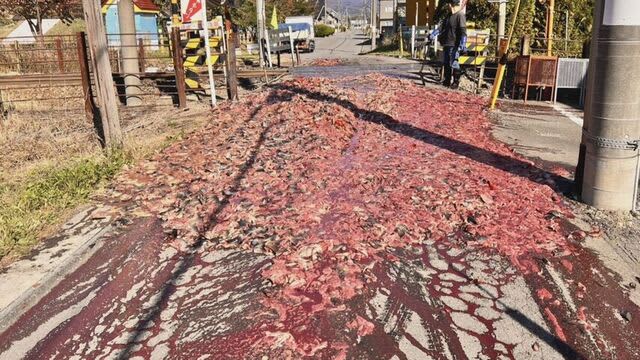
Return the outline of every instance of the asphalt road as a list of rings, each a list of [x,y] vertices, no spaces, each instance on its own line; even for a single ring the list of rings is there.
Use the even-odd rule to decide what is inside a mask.
[[[358,31],[354,30],[352,30],[345,32],[338,32],[331,36],[323,38],[316,38],[316,50],[312,53],[305,53],[303,56],[305,60],[324,59],[347,59],[357,57],[359,53],[364,53],[370,51],[370,44],[365,36]]]
[[[379,205],[386,209],[379,220],[403,222],[394,211],[406,203],[380,203],[379,199],[406,198],[417,206],[438,185],[458,194],[484,176],[505,177],[537,191],[536,196],[560,197],[546,186],[559,177],[508,156],[508,150],[490,142],[504,154],[468,145],[487,127],[476,128],[477,133],[465,133],[464,122],[483,116],[478,99],[472,115],[458,113],[450,122],[460,126],[446,138],[443,121],[429,129],[422,129],[433,108],[447,106],[455,114],[456,102],[447,103],[444,93],[412,88],[423,96],[415,102],[408,101],[396,79],[352,77],[378,71],[402,78],[416,63],[362,54],[365,39],[353,31],[318,40],[317,52],[304,58],[342,58],[346,62],[339,66],[300,68],[297,74],[306,77],[327,76],[337,81],[323,94],[274,88],[271,96],[232,106],[232,117],[170,149],[171,154],[139,165],[139,177],[133,186],[134,192],[106,210],[82,215],[87,220],[113,218],[111,230],[93,243],[91,253],[78,260],[68,273],[48,280],[45,292],[28,306],[16,307],[15,321],[0,332],[0,359],[85,359],[183,359],[296,358],[421,359],[498,358],[502,359],[633,358],[640,356],[636,339],[640,329],[636,287],[618,284],[622,275],[628,285],[629,274],[608,269],[605,262],[579,242],[585,233],[598,232],[587,224],[550,222],[561,215],[522,209],[495,228],[519,241],[521,225],[533,218],[550,220],[547,236],[567,235],[567,249],[528,254],[524,263],[495,249],[458,246],[477,219],[464,212],[470,201],[452,203],[436,198],[433,203],[459,209],[464,225],[449,234],[452,242],[432,240],[427,234],[411,245],[384,250],[383,260],[361,274],[364,279],[347,277],[348,271],[329,266],[316,274],[297,271],[316,280],[337,271],[336,286],[341,292],[363,282],[360,294],[339,305],[339,297],[311,291],[304,287],[288,291],[291,298],[308,300],[283,308],[270,303],[277,286],[263,275],[275,266],[294,268],[266,251],[256,252],[234,246],[222,250],[217,242],[200,239],[187,248],[169,242],[178,236],[164,226],[171,217],[187,229],[196,216],[181,217],[182,212],[143,213],[130,203],[132,197],[145,198],[154,194],[153,181],[179,182],[179,173],[190,178],[185,195],[192,191],[194,207],[212,206],[214,220],[223,223],[240,212],[243,223],[256,221],[259,212],[244,214],[242,206],[254,191],[264,198],[263,206],[277,206],[282,191],[295,191],[298,199],[315,212],[292,211],[288,203],[272,216],[319,222],[320,230],[332,235],[343,219],[355,216],[370,206]],[[345,148],[320,147],[325,153],[288,153],[282,149],[303,137],[311,143],[318,138],[308,127],[297,133],[269,135],[270,119],[279,119],[275,124],[300,121],[300,115],[282,103],[295,101],[308,113],[320,106],[317,116],[336,115],[330,119],[339,125],[347,114],[361,120]],[[305,184],[289,178],[279,167],[294,162],[302,172],[319,171],[323,180]],[[284,189],[247,185],[247,176],[257,183],[269,176],[282,176]],[[438,164],[450,167],[451,177],[435,179],[433,173],[442,169],[421,167],[437,158],[446,158]],[[72,227],[59,241],[79,233],[99,233],[94,221]],[[407,182],[426,182],[416,195],[397,190]],[[395,224],[387,238],[402,240],[406,232]],[[355,242],[355,253],[372,251],[370,241]],[[221,181],[205,181],[211,173],[235,181],[229,188]],[[178,195],[162,186],[158,204]],[[366,220],[363,238],[377,231],[371,219]],[[499,189],[514,202],[523,200],[511,189]],[[206,160],[224,153],[229,163],[210,163]],[[372,179],[344,174],[370,169]],[[483,197],[478,206],[502,206],[489,197]],[[349,265],[378,256],[355,254]],[[366,204],[357,199],[360,192],[377,200]],[[341,252],[344,237],[338,238],[331,252]],[[378,147],[387,151],[384,156],[370,157]],[[420,151],[418,158],[408,162],[403,156]],[[186,165],[203,161],[197,173]],[[444,213],[433,218],[438,221],[458,214]],[[229,230],[230,242],[244,237]],[[271,155],[262,155],[255,149],[274,150]],[[255,233],[255,240],[271,229],[265,228]],[[304,259],[326,255],[311,251]],[[325,312],[313,310],[321,305],[332,309]],[[380,90],[391,81],[393,91]],[[311,185],[326,191],[309,192]],[[465,103],[463,96],[457,94],[456,101]],[[49,257],[60,256],[61,251],[53,251]],[[330,210],[342,212],[332,218]],[[9,282],[0,288],[10,291]]]

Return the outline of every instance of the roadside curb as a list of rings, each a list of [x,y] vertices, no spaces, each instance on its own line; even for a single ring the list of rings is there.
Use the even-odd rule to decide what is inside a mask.
[[[24,314],[41,300],[69,274],[76,270],[90,258],[101,246],[100,240],[108,233],[114,229],[112,217],[104,218],[104,223],[98,223],[94,230],[98,230],[90,235],[63,260],[45,273],[34,285],[30,287],[0,311],[0,333],[4,332],[18,320]],[[74,227],[91,220],[91,214],[97,209],[93,209],[85,210],[85,216],[80,219],[70,227]],[[70,234],[62,238],[68,238],[74,234]],[[83,213],[79,212],[74,218]]]

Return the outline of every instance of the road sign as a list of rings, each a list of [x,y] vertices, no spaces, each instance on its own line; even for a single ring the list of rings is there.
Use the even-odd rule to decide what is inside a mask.
[[[182,17],[182,23],[188,23],[194,21],[199,21],[202,19],[203,5],[203,0],[181,0],[181,4],[180,8]]]

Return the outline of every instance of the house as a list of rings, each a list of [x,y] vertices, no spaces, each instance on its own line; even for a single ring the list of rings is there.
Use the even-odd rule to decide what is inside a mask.
[[[159,41],[159,28],[158,21],[160,10],[152,0],[133,0],[134,6],[136,32],[138,39],[143,39],[153,45],[158,45]],[[118,8],[117,9],[118,0],[102,0],[102,12],[104,16],[109,45],[119,45],[120,41],[119,33]]]
[[[341,24],[341,18],[339,14],[334,10],[332,9],[326,8],[323,14],[321,14],[320,21],[325,24],[331,26],[335,28],[338,28]]]
[[[379,6],[378,11],[379,30],[382,35],[386,36],[394,32],[395,26],[395,13],[396,9],[394,0],[380,0],[378,3]]]

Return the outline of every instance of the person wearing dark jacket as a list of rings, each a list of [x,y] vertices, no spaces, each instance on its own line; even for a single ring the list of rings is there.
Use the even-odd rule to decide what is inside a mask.
[[[460,0],[448,0],[450,15],[444,21],[441,27],[438,40],[443,47],[444,55],[444,78],[443,85],[455,88],[459,87],[459,82],[462,72],[458,60],[461,52],[465,50],[467,37],[466,26],[466,16],[462,9]]]

